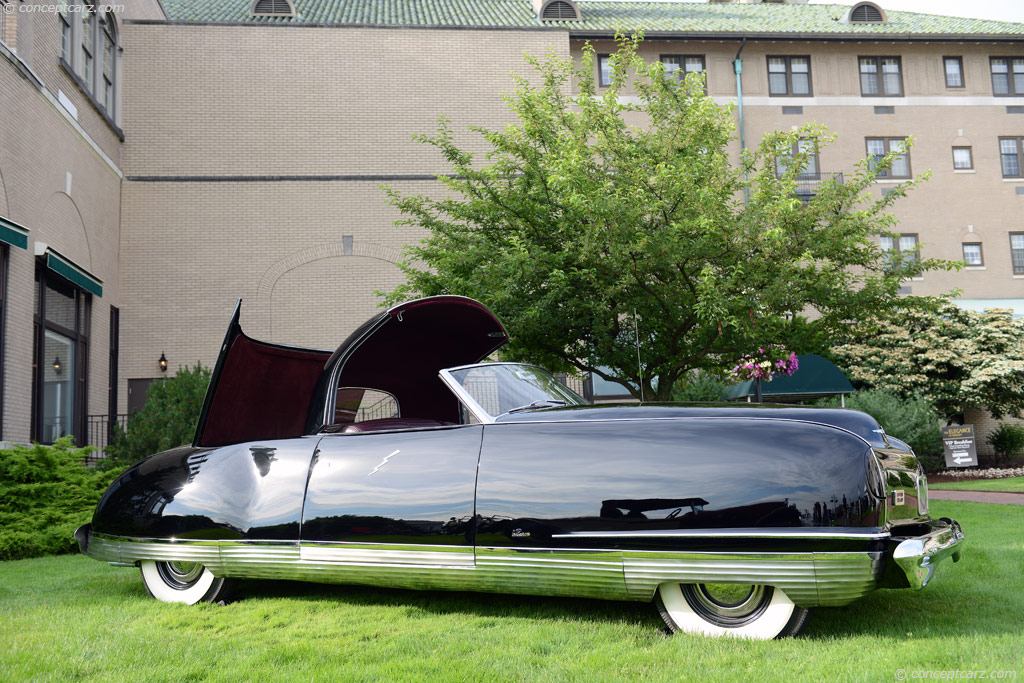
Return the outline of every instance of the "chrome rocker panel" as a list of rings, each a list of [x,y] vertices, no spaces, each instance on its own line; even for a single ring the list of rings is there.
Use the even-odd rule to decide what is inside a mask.
[[[878,588],[886,553],[881,552],[702,552],[482,547],[431,545],[377,545],[350,543],[293,543],[277,541],[236,541],[141,539],[95,534],[85,526],[75,533],[86,555],[118,566],[133,565],[143,560],[200,562],[218,577],[281,579],[329,583],[344,583],[408,589],[455,590],[642,601],[650,601],[661,583],[732,583],[772,585],[784,590],[794,603],[803,607],[847,604]]]

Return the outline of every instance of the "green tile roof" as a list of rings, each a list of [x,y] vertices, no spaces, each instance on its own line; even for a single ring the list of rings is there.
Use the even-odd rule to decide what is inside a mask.
[[[540,27],[584,33],[642,29],[648,33],[771,34],[851,35],[889,35],[911,37],[925,37],[933,35],[1024,36],[1024,24],[886,10],[888,21],[883,24],[850,24],[840,21],[850,7],[838,5],[755,4],[659,2],[626,2],[579,0],[582,21],[540,22],[535,16],[530,0],[294,0],[297,16],[293,18],[251,17],[248,0],[162,0],[169,20],[221,23],[432,26],[453,27],[532,28]]]

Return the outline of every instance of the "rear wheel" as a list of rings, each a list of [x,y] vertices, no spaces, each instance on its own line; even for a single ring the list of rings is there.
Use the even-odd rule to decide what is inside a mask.
[[[658,595],[659,610],[670,630],[716,636],[729,636],[753,639],[768,639],[794,636],[803,628],[809,617],[810,609],[796,607],[783,591],[772,586],[731,584],[680,584],[670,583],[659,586]]]
[[[147,560],[140,563],[140,570],[144,584],[152,597],[165,602],[178,602],[188,604],[195,604],[199,602],[213,602],[226,599],[234,583],[228,579],[215,577],[204,565],[197,563],[173,561],[167,562]]]

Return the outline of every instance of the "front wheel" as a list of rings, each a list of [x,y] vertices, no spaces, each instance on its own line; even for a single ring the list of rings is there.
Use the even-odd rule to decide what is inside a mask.
[[[659,611],[670,630],[714,636],[729,636],[752,639],[768,639],[794,636],[803,628],[809,618],[810,610],[796,606],[783,591],[771,586],[730,584],[687,584],[667,583],[659,586],[658,593]]]
[[[214,602],[227,598],[233,582],[228,579],[215,577],[204,565],[196,563],[171,561],[167,562],[147,560],[140,563],[140,570],[145,587],[151,596],[163,602],[176,602],[188,604],[195,604],[199,602]]]

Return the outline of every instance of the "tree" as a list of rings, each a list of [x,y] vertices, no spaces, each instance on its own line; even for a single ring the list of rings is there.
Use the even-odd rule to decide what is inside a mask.
[[[588,371],[628,388],[635,396],[668,400],[677,381],[693,368],[717,372],[741,354],[766,343],[784,343],[798,352],[819,350],[846,331],[851,321],[897,305],[899,283],[911,274],[945,265],[937,261],[886,259],[877,242],[879,234],[893,234],[888,207],[914,183],[903,183],[881,199],[869,199],[866,190],[895,157],[860,164],[848,182],[822,181],[808,203],[794,193],[799,175],[830,135],[816,125],[770,134],[735,167],[727,149],[735,134],[731,107],[718,106],[706,95],[700,74],[671,78],[660,63],[646,64],[635,53],[639,38],[620,39],[620,50],[611,56],[612,86],[599,95],[592,78],[594,51],[588,46],[578,66],[549,54],[545,59],[526,58],[536,71],[536,84],[515,77],[515,93],[504,97],[518,121],[498,131],[472,126],[491,146],[484,165],[456,145],[449,121],[441,117],[437,134],[417,139],[438,149],[453,172],[440,178],[448,197],[406,196],[384,188],[405,217],[397,223],[419,226],[430,233],[400,264],[408,280],[387,297],[390,304],[416,295],[461,294],[482,300],[503,320],[511,335],[505,356],[562,371]],[[637,103],[619,97],[628,75],[632,74]],[[814,308],[816,320],[783,315]],[[790,156],[800,138],[808,142]]]
[[[106,449],[114,459],[114,464],[137,461],[155,453],[192,442],[212,372],[198,363],[194,368],[179,368],[174,378],[155,381],[148,387],[144,409],[130,417],[125,431],[116,433],[114,443]]]
[[[903,309],[863,324],[853,342],[832,348],[831,354],[837,364],[845,370],[853,383],[859,387],[887,389],[905,398],[917,395],[924,397],[949,419],[958,419],[967,408],[986,408],[997,420],[1006,414],[1019,415],[1024,406],[1024,321],[1014,319],[1010,310],[990,310],[983,313],[970,312],[948,302],[931,311],[923,309]]]

